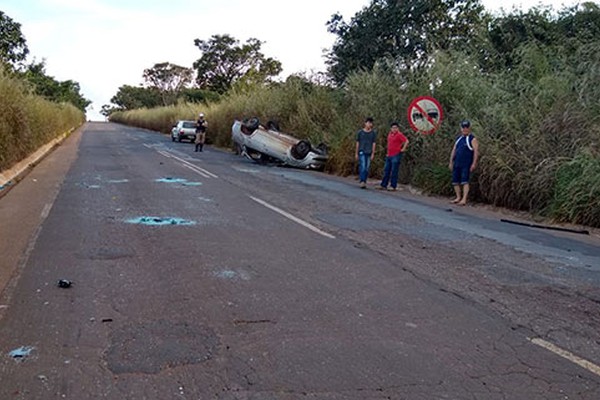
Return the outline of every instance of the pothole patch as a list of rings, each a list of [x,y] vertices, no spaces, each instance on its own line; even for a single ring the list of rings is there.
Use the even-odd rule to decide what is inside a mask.
[[[100,248],[92,250],[88,253],[79,253],[77,257],[81,259],[100,260],[116,260],[124,258],[130,258],[135,256],[135,252],[126,249],[118,248]]]
[[[108,367],[113,373],[118,374],[136,373],[153,374],[159,373],[163,369],[202,363],[213,358],[218,346],[218,338],[214,331],[208,327],[179,321],[158,320],[145,323],[125,326],[113,332],[110,339],[110,345],[105,356]]]

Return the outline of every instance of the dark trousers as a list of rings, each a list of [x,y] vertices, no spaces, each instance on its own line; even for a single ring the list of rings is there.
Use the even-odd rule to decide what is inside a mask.
[[[381,184],[382,187],[387,187],[389,182],[391,187],[395,189],[397,186],[399,172],[399,168],[403,153],[398,154],[393,156],[386,157],[384,169],[384,175]]]

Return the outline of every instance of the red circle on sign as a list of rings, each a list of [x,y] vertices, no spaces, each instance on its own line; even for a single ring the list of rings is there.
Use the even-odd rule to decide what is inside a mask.
[[[432,134],[440,127],[443,117],[443,111],[440,103],[435,98],[427,96],[422,96],[413,100],[408,107],[408,120],[411,127],[414,131],[424,134]],[[429,129],[424,129],[424,125],[429,125]],[[421,123],[419,125],[415,119],[419,119]]]

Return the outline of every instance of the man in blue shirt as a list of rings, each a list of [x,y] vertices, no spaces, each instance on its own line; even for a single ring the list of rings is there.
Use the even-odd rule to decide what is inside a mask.
[[[365,189],[370,167],[370,163],[374,159],[376,147],[377,132],[373,130],[373,117],[369,117],[365,119],[363,128],[356,133],[356,142],[355,159],[359,161],[359,173],[360,187]]]
[[[469,120],[463,120],[460,125],[461,129],[461,136],[456,140],[451,153],[449,167],[452,171],[452,182],[456,196],[452,203],[460,205],[466,205],[469,191],[469,184],[470,174],[476,167],[478,159],[478,142],[471,132],[471,124]],[[461,186],[462,188],[462,196],[461,193]]]

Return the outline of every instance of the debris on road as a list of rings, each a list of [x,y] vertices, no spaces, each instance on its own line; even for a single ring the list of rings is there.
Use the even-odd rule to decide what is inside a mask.
[[[16,359],[22,359],[31,355],[31,354],[35,349],[35,347],[31,346],[22,346],[9,352],[8,354],[11,358]]]
[[[507,223],[524,226],[534,228],[553,230],[557,231],[575,233],[588,235],[591,233],[587,230],[584,230],[567,228],[536,224],[529,223],[506,219],[501,219],[501,222]]]
[[[69,288],[72,286],[73,282],[66,279],[60,279],[57,284],[59,288]]]
[[[134,218],[126,220],[127,223],[135,224],[139,224],[151,226],[177,225],[187,226],[196,224],[196,222],[179,218],[167,217],[163,218],[159,217],[145,216],[143,217]]]

